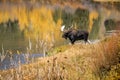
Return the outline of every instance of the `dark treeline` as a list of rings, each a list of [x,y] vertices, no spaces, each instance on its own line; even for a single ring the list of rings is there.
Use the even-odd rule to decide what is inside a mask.
[[[19,31],[19,27],[18,20],[15,20],[13,21],[9,19],[7,22],[4,22],[0,24],[0,32],[2,33],[11,32],[9,33],[14,33]]]
[[[63,23],[61,24],[66,25],[67,28],[71,27],[73,25],[74,28],[76,25],[76,28],[87,30],[88,30],[89,20],[89,11],[86,9],[77,8],[75,12],[73,13],[68,12],[63,9],[62,11],[59,7],[59,9],[57,9],[54,11],[53,18],[56,23],[58,19],[61,18],[62,18],[63,22]]]
[[[109,19],[104,22],[104,23],[106,30],[106,31],[113,30],[119,30],[120,28],[120,21],[118,21],[113,19]]]
[[[4,22],[0,23],[0,38],[11,39],[16,39],[20,37],[21,35],[22,37],[22,33],[20,29],[19,28],[19,24],[18,20],[15,20],[13,21],[9,19],[7,22]]]

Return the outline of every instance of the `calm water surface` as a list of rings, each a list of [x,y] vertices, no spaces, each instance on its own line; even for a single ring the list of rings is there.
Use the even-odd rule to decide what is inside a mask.
[[[26,64],[34,62],[36,58],[43,57],[43,54],[38,54],[40,53],[36,54],[38,53],[34,54],[18,54],[8,55],[7,54],[3,60],[1,58],[0,65],[0,70],[4,70],[12,68],[15,68],[22,64]]]

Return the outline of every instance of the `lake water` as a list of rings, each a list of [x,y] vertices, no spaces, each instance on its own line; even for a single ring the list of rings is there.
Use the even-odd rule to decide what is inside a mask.
[[[0,65],[0,70],[4,70],[12,68],[15,68],[22,64],[27,64],[35,61],[36,58],[42,57],[45,55],[37,53],[35,54],[18,54],[8,55],[7,54],[3,60],[1,58]]]
[[[12,50],[14,52],[18,50],[18,51],[25,52],[28,45],[28,42],[24,41],[26,40],[20,39],[15,39],[17,40],[11,39],[5,39],[1,38],[0,41],[0,52],[2,52],[2,47],[4,50],[4,51],[8,50]]]

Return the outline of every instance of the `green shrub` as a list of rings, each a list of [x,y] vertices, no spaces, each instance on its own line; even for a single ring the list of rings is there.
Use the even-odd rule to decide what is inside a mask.
[[[106,31],[115,29],[116,25],[115,20],[111,19],[109,19],[104,22],[104,23],[106,30]]]

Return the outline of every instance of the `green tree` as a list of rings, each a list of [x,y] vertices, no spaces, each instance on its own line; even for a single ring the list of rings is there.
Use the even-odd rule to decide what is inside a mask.
[[[83,9],[77,8],[74,15],[74,24],[75,22],[78,27],[79,28],[83,30],[88,30],[89,20],[89,11],[85,9]]]
[[[99,26],[101,18],[100,16],[96,19],[94,19],[94,21],[91,32],[90,33],[90,37],[88,38],[93,39],[99,38],[98,33],[99,35],[99,29],[100,27]]]
[[[62,16],[63,24],[67,25],[66,26],[66,27],[70,27],[73,23],[73,14],[65,11],[64,9],[62,12]]]

